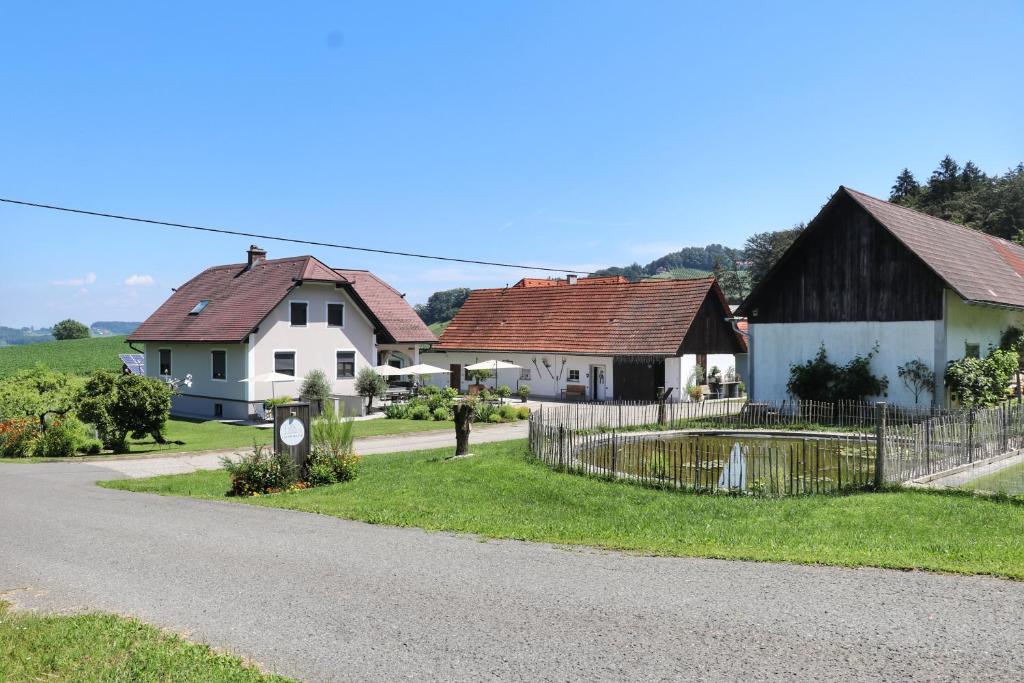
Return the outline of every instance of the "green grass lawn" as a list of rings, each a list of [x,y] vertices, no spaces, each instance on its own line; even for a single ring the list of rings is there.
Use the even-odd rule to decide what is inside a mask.
[[[287,683],[288,679],[263,674],[236,657],[212,651],[208,646],[191,643],[133,619],[104,614],[91,614],[68,616],[46,616],[11,611],[4,602],[0,602],[0,681],[137,681],[170,683],[215,681],[234,682],[268,682]]]
[[[1024,494],[1024,463],[1018,463],[1007,467],[991,474],[980,477],[966,484],[962,488],[968,490],[1015,495]]]
[[[79,375],[87,375],[98,369],[119,370],[122,364],[117,354],[134,353],[125,342],[125,336],[111,336],[72,340],[40,342],[29,344],[0,347],[0,378],[8,376],[20,370],[33,367],[37,363],[41,363],[53,370]]]
[[[488,537],[598,546],[652,554],[980,573],[1024,579],[1024,505],[966,495],[911,490],[839,496],[797,497],[776,499],[670,492],[556,472],[529,458],[525,441],[473,446],[477,457],[446,461],[449,449],[366,457],[357,480],[325,488],[242,499],[224,498],[229,482],[223,470],[104,483],[108,488],[225,500],[305,511],[381,524],[479,534]]]
[[[243,449],[251,448],[255,442],[261,445],[270,445],[272,441],[272,429],[261,429],[257,427],[222,423],[218,421],[181,418],[170,418],[163,435],[169,443],[161,445],[156,443],[149,437],[131,441],[131,450],[127,455],[153,455],[214,450]],[[454,443],[454,423],[450,421],[432,421],[382,418],[374,420],[356,421],[353,427],[354,438],[392,435],[441,430],[451,430]],[[0,461],[26,463],[75,459],[93,459],[111,457],[110,452],[94,456],[77,456],[73,458],[5,458]]]
[[[440,337],[449,325],[451,321],[443,321],[430,324],[428,327],[435,336]]]

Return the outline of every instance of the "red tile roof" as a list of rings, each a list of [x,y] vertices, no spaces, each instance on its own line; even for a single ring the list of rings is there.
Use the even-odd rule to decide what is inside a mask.
[[[840,192],[845,192],[851,197],[928,266],[951,288],[967,301],[985,302],[1024,308],[1024,247],[1008,241],[840,186]]]
[[[300,281],[333,282],[344,287],[373,322],[384,342],[421,341],[418,330],[408,340],[395,334],[405,335],[410,327],[409,316],[419,318],[399,295],[397,302],[382,295],[372,293],[373,285],[360,291],[353,282],[310,255],[261,261],[248,270],[245,263],[210,267],[180,287],[127,338],[134,342],[242,342]],[[203,299],[210,302],[198,315],[189,315],[190,311]],[[388,287],[366,271],[351,271],[362,273],[367,281],[371,278]],[[362,298],[364,291],[375,304]]]
[[[371,272],[363,270],[335,269],[335,272],[351,282],[355,291],[373,312],[396,343],[427,343],[436,341],[436,337],[424,323],[399,292]]]
[[[729,310],[719,288],[712,278],[689,280],[669,280],[598,284],[582,287],[573,285],[474,290],[433,348],[441,350],[527,351],[600,355],[676,355],[698,310],[709,294],[718,298],[725,312]]]

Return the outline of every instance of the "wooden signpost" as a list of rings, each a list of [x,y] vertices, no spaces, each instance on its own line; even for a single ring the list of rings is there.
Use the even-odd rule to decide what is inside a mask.
[[[310,424],[310,404],[305,402],[293,402],[274,406],[274,453],[288,453],[299,469],[301,474],[305,474],[309,458],[311,433]]]

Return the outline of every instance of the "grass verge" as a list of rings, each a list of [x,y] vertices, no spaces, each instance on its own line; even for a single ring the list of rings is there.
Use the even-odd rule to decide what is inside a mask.
[[[190,642],[135,620],[106,614],[90,614],[62,616],[14,612],[0,600],[0,681],[120,681],[201,682],[210,681],[266,683],[287,683],[288,679],[262,673],[237,657],[216,652],[207,646]]]
[[[143,479],[103,482],[107,488],[225,500],[311,512],[380,524],[479,534],[487,537],[594,546],[652,554],[939,571],[1024,578],[1024,505],[966,495],[910,490],[839,496],[796,497],[776,499],[670,492],[556,472],[529,458],[525,441],[475,445],[476,457],[448,461],[449,449],[366,457],[357,480],[324,488],[243,499],[227,499],[228,478],[222,470]]]

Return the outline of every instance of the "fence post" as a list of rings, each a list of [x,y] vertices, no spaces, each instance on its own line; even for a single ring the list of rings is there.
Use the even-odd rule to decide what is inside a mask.
[[[884,479],[885,445],[886,413],[886,402],[876,402],[875,407],[876,429],[876,456],[874,476],[875,489],[883,487]]]
[[[559,437],[558,438],[558,460],[559,470],[563,467],[565,432],[564,426],[560,424],[558,428]]]
[[[613,429],[611,439],[611,471],[613,477],[617,477],[617,435],[615,430]]]
[[[969,463],[973,462],[974,451],[973,444],[973,436],[975,421],[975,409],[973,404],[969,411],[968,416],[967,440],[968,458]]]

